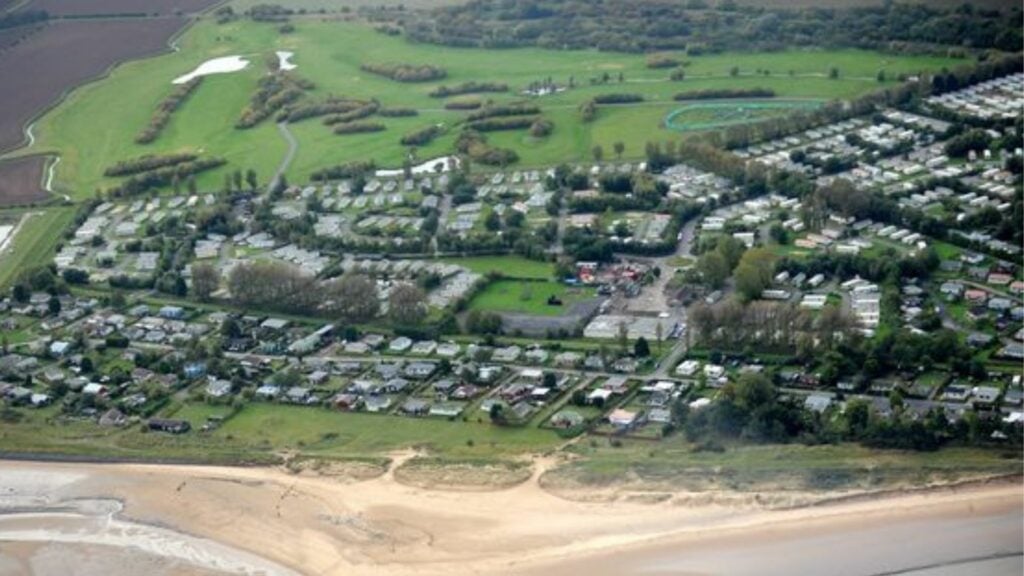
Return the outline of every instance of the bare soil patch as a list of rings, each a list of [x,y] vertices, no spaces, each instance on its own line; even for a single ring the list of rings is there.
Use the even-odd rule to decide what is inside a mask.
[[[30,156],[11,160],[0,161],[0,207],[38,202],[46,199],[48,195],[41,185],[43,172],[46,162],[45,158],[41,156]]]
[[[5,111],[0,117],[0,151],[10,150],[24,142],[23,126],[33,117],[55,102],[63,93],[84,82],[102,74],[118,62],[159,53],[166,48],[168,39],[186,23],[185,18],[159,18],[83,21],[60,21],[52,23],[0,54],[0,110]]]

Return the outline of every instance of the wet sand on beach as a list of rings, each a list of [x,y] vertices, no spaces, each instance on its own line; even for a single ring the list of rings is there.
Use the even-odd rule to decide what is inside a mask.
[[[756,574],[787,573],[874,574],[887,570],[925,568],[929,559],[951,569],[960,561],[975,557],[986,570],[1019,569],[1023,498],[1019,481],[855,500],[786,510],[769,510],[740,505],[572,501],[543,490],[536,480],[546,466],[538,465],[531,480],[505,490],[468,492],[409,486],[395,480],[393,468],[380,477],[355,481],[288,473],[279,469],[160,465],[0,462],[0,574],[63,575],[71,561],[79,574],[128,575],[314,574],[319,575],[582,574]],[[955,576],[965,572],[920,572],[929,576]]]

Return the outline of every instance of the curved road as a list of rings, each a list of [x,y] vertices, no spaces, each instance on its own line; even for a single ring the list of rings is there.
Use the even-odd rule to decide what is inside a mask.
[[[268,189],[272,189],[276,187],[281,177],[291,164],[298,149],[298,143],[294,136],[290,131],[286,122],[281,122],[277,124],[278,131],[288,144],[288,149],[284,157],[269,182]]]

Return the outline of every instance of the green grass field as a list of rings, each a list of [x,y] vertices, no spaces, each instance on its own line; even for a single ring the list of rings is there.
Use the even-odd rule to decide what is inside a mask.
[[[571,288],[560,283],[510,280],[498,280],[490,284],[471,301],[469,309],[498,312],[513,312],[537,315],[559,315],[565,313],[575,303],[595,296],[595,290],[587,288]],[[560,299],[563,305],[548,305],[548,299],[552,297]]]
[[[463,266],[472,271],[480,274],[499,273],[507,278],[532,279],[551,279],[554,273],[554,268],[553,264],[510,255],[511,256],[489,256],[454,258],[445,259],[446,262]]]
[[[7,212],[20,218],[22,214],[29,214],[9,245],[0,256],[0,288],[6,287],[25,269],[49,263],[62,232],[73,220],[75,213],[74,207],[63,206],[20,212]]]
[[[223,26],[203,18],[180,39],[180,51],[119,66],[106,78],[79,89],[36,124],[37,141],[30,152],[57,152],[62,158],[54,184],[63,192],[79,199],[113,183],[101,174],[114,161],[149,153],[191,150],[226,157],[229,166],[202,176],[198,182],[204,191],[220,188],[225,170],[253,168],[265,182],[284,155],[287,146],[270,120],[249,131],[232,127],[265,70],[262,56],[274,50],[292,50],[298,73],[318,84],[311,97],[321,98],[329,94],[378,99],[385,105],[417,108],[419,117],[380,119],[387,131],[338,137],[313,118],[291,126],[300,147],[287,175],[292,182],[302,182],[314,169],[354,160],[374,159],[382,166],[398,166],[406,152],[398,141],[404,133],[432,124],[454,125],[464,114],[443,109],[443,101],[427,96],[436,85],[475,81],[505,82],[512,88],[509,93],[485,95],[498,102],[520,99],[516,93],[535,81],[550,77],[563,84],[574,77],[578,88],[536,100],[556,128],[550,137],[534,140],[521,131],[491,133],[490,140],[495,145],[513,147],[520,153],[522,165],[549,165],[554,162],[587,160],[595,143],[609,149],[616,140],[625,143],[625,157],[639,158],[647,141],[681,137],[661,127],[666,116],[680,105],[671,99],[676,92],[709,88],[772,88],[780,97],[828,99],[850,97],[879,87],[874,74],[884,68],[891,77],[949,66],[957,62],[941,57],[905,57],[853,50],[830,51],[808,50],[750,54],[723,54],[690,58],[686,81],[670,82],[666,71],[646,69],[644,55],[583,51],[459,49],[409,43],[402,38],[380,35],[363,24],[296,19],[297,31],[281,36],[274,26],[241,20]],[[147,122],[155,105],[171,91],[171,80],[210,58],[238,54],[251,58],[252,64],[242,72],[211,76],[175,114],[159,139],[146,147],[135,144],[132,138]],[[358,70],[364,62],[429,63],[445,67],[449,76],[441,82],[403,84]],[[644,103],[602,107],[593,123],[582,124],[577,107],[597,94],[618,92],[642,93]],[[420,159],[450,152],[458,130],[453,130],[417,151]],[[591,87],[588,80],[607,72],[616,78],[621,71],[626,81]],[[834,66],[842,72],[839,79],[827,79],[827,71]],[[728,73],[733,65],[741,70],[736,78]]]

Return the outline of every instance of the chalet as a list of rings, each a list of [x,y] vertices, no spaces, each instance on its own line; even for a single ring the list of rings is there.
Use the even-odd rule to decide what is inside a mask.
[[[339,393],[331,399],[331,403],[336,409],[348,411],[354,411],[359,409],[363,402],[361,397],[357,395],[348,393]]]
[[[221,398],[230,394],[232,386],[230,381],[220,379],[216,379],[209,382],[206,387],[206,394],[212,398]]]
[[[550,425],[556,428],[567,429],[582,425],[586,421],[578,412],[571,410],[562,410],[551,417]]]
[[[116,408],[111,408],[99,417],[98,423],[100,426],[109,427],[119,427],[124,425],[127,421],[127,417],[121,411]]]
[[[638,421],[639,417],[638,413],[622,409],[615,409],[607,417],[608,423],[619,429],[627,429],[635,425]]]
[[[425,400],[416,398],[410,398],[404,402],[400,408],[401,412],[407,415],[414,416],[420,416],[428,414],[430,409],[430,403]]]
[[[188,432],[191,427],[189,422],[184,420],[153,418],[148,421],[148,428],[153,431],[164,432],[175,434],[180,434]]]
[[[420,380],[428,378],[436,371],[437,365],[432,362],[412,362],[405,368],[404,373],[407,377]]]
[[[700,361],[689,359],[691,360],[686,360],[677,366],[675,372],[678,376],[691,377],[696,374],[700,367]]]
[[[400,337],[396,338],[390,342],[388,348],[390,352],[397,353],[403,353],[409,350],[413,344],[412,340],[401,335]]]

